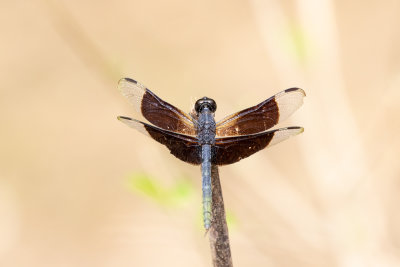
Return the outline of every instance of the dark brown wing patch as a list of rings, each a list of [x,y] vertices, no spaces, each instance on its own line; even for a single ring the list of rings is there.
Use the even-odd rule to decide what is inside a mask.
[[[166,130],[180,133],[188,135],[196,135],[196,131],[191,117],[179,109],[161,99],[142,84],[134,80],[127,78],[122,78],[119,82],[118,86],[121,92],[135,108],[137,112],[141,113],[147,120],[156,126]]]
[[[169,149],[171,154],[183,161],[188,163],[197,165],[201,163],[201,147],[195,137],[167,131],[134,119],[120,116],[118,119],[130,127],[135,129],[150,137],[156,141],[164,145]]]
[[[266,131],[261,133],[243,136],[216,138],[215,146],[214,146],[212,162],[217,165],[225,165],[234,163],[246,158],[255,153],[265,148],[285,140],[292,136],[296,135],[304,131],[302,127],[288,127],[286,128],[281,128],[276,130]]]
[[[226,117],[217,123],[216,134],[218,136],[233,136],[253,134],[265,131],[290,116],[302,104],[305,94],[303,90],[299,88],[289,88],[271,97],[257,105],[233,114]]]

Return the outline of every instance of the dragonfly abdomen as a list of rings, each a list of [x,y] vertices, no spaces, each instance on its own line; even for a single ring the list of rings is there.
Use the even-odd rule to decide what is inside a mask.
[[[209,229],[211,224],[212,214],[212,201],[211,178],[211,145],[206,144],[202,146],[202,161],[201,168],[202,176],[203,210],[203,215],[204,225],[205,229]]]

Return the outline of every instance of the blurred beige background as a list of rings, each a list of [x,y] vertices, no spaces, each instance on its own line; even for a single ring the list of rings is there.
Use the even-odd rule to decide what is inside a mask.
[[[201,225],[201,180],[199,168],[177,161],[164,147],[117,121],[117,115],[138,117],[116,88],[119,79],[126,76],[144,83],[162,98],[186,111],[190,110],[195,100],[206,95],[215,99],[218,105],[216,119],[260,102],[283,89],[296,86],[306,90],[305,105],[280,126],[300,125],[305,127],[305,133],[235,164],[221,168],[220,172],[226,208],[229,214],[231,244],[234,266],[355,266],[400,266],[400,216],[398,210],[400,198],[399,132],[400,62],[400,2],[396,0],[379,1],[309,0],[287,1],[53,1],[4,1],[0,2],[0,76],[1,86],[0,109],[0,266],[211,266],[208,240]]]

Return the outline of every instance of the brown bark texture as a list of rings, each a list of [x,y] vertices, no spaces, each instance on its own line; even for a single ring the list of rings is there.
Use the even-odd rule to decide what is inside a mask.
[[[221,187],[219,176],[218,167],[214,165],[212,167],[212,221],[211,226],[209,232],[209,237],[212,257],[213,265],[215,267],[233,267],[232,262],[229,239],[229,236],[224,207],[224,204]]]

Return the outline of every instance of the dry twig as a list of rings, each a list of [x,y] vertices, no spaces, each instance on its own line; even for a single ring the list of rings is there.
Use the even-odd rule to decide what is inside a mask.
[[[223,198],[222,193],[219,176],[218,167],[213,165],[212,168],[212,216],[213,220],[209,231],[209,235],[212,258],[214,267],[233,267],[232,262],[229,239],[228,229],[226,221]]]

